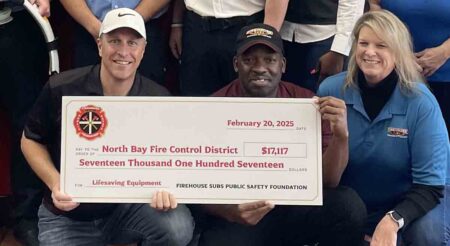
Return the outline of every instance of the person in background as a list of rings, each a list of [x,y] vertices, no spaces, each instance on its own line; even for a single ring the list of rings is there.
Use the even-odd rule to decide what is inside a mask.
[[[60,0],[66,11],[80,24],[76,26],[74,38],[73,67],[76,68],[99,63],[100,59],[98,55],[96,41],[102,20],[108,11],[119,8],[129,8],[133,9],[142,15],[146,24],[147,45],[144,57],[139,68],[142,75],[155,81],[160,84],[164,83],[166,61],[167,57],[166,53],[167,47],[159,20],[161,16],[167,12],[168,6],[170,0],[148,0],[106,1],[84,0]]]
[[[46,42],[38,24],[23,6],[14,1],[0,0],[0,51],[1,55],[0,62],[0,104],[6,109],[8,117],[11,123],[11,163],[7,163],[11,168],[10,177],[14,203],[13,210],[14,223],[13,232],[17,240],[28,246],[38,246],[37,212],[42,199],[43,184],[30,168],[20,150],[20,140],[27,114],[38,96],[42,86],[48,78],[48,53]],[[50,0],[28,0],[32,4],[36,4],[41,15],[45,17],[50,17]],[[0,129],[1,132],[9,129]]]
[[[189,96],[207,96],[221,88],[236,78],[236,74],[232,66],[232,62],[235,51],[234,44],[236,36],[241,28],[250,24],[263,22],[279,29],[283,21],[287,6],[289,0],[256,0],[252,1],[232,0],[221,0],[217,1],[203,0],[183,0],[176,0],[175,4],[169,45],[174,56],[180,60],[180,90],[182,95]]]
[[[323,184],[325,188],[323,192],[323,206],[276,206],[265,200],[241,204],[219,205],[200,205],[196,213],[204,216],[202,221],[198,215],[198,224],[203,224],[199,246],[242,245],[248,246],[279,245],[299,245],[319,243],[321,245],[358,245],[363,239],[362,228],[365,218],[365,207],[361,200],[352,189],[338,185],[341,175],[347,164],[348,150],[347,142],[348,138],[345,105],[343,101],[332,97],[317,98],[317,103],[322,116]],[[253,24],[242,28],[237,38],[236,45],[236,55],[233,61],[234,69],[238,74],[238,78],[212,95],[223,97],[257,97],[310,98],[314,96],[313,92],[280,80],[286,64],[282,40],[276,29],[268,25],[262,24]]]
[[[398,0],[391,0],[387,1],[381,0],[370,0],[371,6],[371,10],[385,9],[390,11],[394,14],[407,25],[412,35],[416,59],[416,61],[420,67],[422,75],[426,77],[430,87],[439,104],[445,120],[448,133],[450,129],[450,58],[450,1],[444,0],[435,0],[433,1],[419,0],[410,1],[406,2]]]
[[[102,59],[100,64],[67,71],[52,77],[45,86],[30,114],[24,129],[21,144],[22,150],[31,167],[47,186],[43,201],[39,209],[39,244],[44,246],[77,245],[104,245],[114,243],[133,243],[138,242],[142,245],[187,245],[191,239],[194,227],[193,219],[187,207],[183,205],[178,206],[174,196],[165,191],[159,191],[154,194],[150,204],[75,203],[69,195],[60,191],[60,176],[59,172],[61,144],[61,105],[63,96],[165,96],[170,95],[166,89],[136,72],[143,56],[146,44],[146,34],[144,21],[141,15],[132,9],[120,8],[107,13],[100,28],[97,41],[98,51]]]
[[[450,147],[446,127],[436,99],[427,87],[421,74],[417,69],[416,59],[412,50],[411,38],[407,28],[396,16],[387,11],[373,11],[365,14],[358,20],[353,31],[354,39],[347,72],[330,77],[321,84],[318,91],[318,96],[333,96],[344,100],[347,106],[347,118],[349,134],[349,161],[340,183],[349,186],[357,191],[365,203],[368,211],[368,219],[365,230],[370,246],[391,245],[447,245],[450,219],[445,211],[449,209],[449,175]]]
[[[365,2],[364,0],[290,0],[285,19],[280,32],[283,39],[286,52],[287,65],[286,70],[283,76],[284,80],[289,81],[315,92],[320,82],[325,78],[343,71],[346,58],[349,54],[351,43],[351,32],[356,21],[362,15]]]

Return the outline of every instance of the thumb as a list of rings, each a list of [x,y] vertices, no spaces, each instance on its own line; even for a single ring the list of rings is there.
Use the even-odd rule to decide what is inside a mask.
[[[177,59],[179,59],[179,57],[176,44],[171,44],[170,47],[172,55]]]
[[[182,50],[182,46],[181,42],[177,42],[177,45],[176,45],[178,53],[178,56],[181,57]]]
[[[310,72],[311,75],[314,75],[320,72],[321,64],[320,60],[319,60],[316,65],[315,68],[313,68]]]
[[[53,192],[53,196],[56,200],[61,201],[72,201],[72,197],[58,190],[58,191]]]
[[[426,49],[419,52],[416,52],[415,55],[418,59],[419,58],[425,54]]]

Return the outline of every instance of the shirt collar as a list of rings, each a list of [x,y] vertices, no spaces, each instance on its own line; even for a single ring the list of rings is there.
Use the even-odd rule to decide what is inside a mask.
[[[94,66],[92,66],[90,73],[89,72],[85,81],[85,89],[87,93],[88,96],[103,96],[103,90],[100,77],[100,65],[98,64]],[[142,79],[139,73],[137,71],[135,77],[133,84],[130,90],[127,95],[128,96],[138,96],[140,93],[141,89]]]
[[[90,72],[89,72],[85,81],[85,89],[88,96],[103,96],[103,89],[101,84],[100,75],[100,65],[98,64],[94,66],[92,66],[92,67]]]
[[[407,93],[403,91],[399,83],[398,82],[391,96],[387,102],[385,106],[374,121],[376,121],[392,117],[392,115],[405,115],[407,111],[408,100],[407,99],[408,96]],[[350,85],[350,87],[344,89],[344,93],[343,97],[347,105],[352,105],[354,109],[364,115],[369,119],[365,111],[362,100],[361,95],[360,89],[356,86]]]

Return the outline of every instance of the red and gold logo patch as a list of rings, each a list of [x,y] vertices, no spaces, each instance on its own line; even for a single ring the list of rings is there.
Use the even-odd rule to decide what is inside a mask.
[[[247,38],[255,36],[263,36],[268,38],[272,38],[273,34],[273,31],[268,30],[263,28],[256,28],[249,30],[246,32]]]
[[[105,132],[107,125],[107,120],[105,116],[105,112],[99,107],[92,105],[86,105],[88,106],[81,107],[79,111],[77,111],[76,115],[73,121],[76,132],[79,136],[84,138],[88,140],[94,140],[94,139],[102,136]]]
[[[408,136],[408,129],[400,128],[388,127],[387,130],[387,136],[392,137],[403,138],[407,138]]]

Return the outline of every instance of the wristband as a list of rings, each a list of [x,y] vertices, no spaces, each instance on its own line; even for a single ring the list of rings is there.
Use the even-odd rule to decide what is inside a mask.
[[[396,212],[397,211],[392,210],[392,211],[387,212],[387,214],[392,220],[398,224],[400,230],[404,225],[404,221],[403,217],[399,216],[401,215]]]

